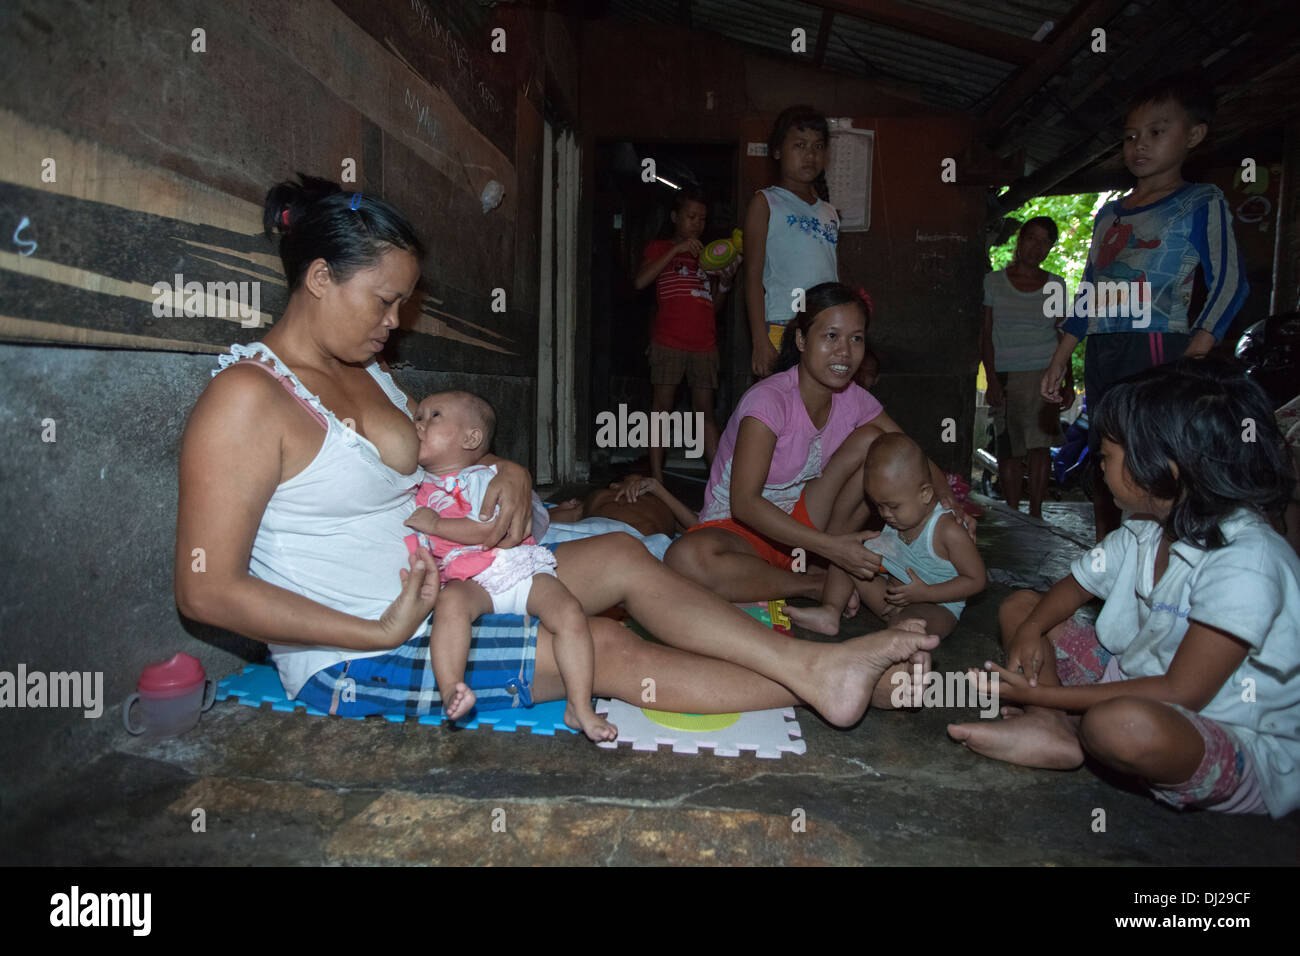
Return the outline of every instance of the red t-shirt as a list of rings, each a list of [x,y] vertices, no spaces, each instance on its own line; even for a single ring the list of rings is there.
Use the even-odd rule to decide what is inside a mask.
[[[688,253],[679,253],[670,260],[656,280],[658,308],[652,331],[652,341],[657,344],[686,351],[698,352],[709,351],[715,347],[715,317],[709,281],[701,268],[697,257]],[[642,265],[659,258],[677,243],[674,239],[650,241],[644,252]]]

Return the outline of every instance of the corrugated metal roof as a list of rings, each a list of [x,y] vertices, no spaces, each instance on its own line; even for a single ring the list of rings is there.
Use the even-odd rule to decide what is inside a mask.
[[[1073,152],[1095,153],[1109,142],[1118,143],[1123,101],[1131,90],[1158,76],[1221,59],[1220,66],[1237,70],[1250,66],[1250,43],[1281,59],[1277,44],[1297,28],[1294,0],[1255,0],[1247,4],[1225,4],[1218,0],[1132,0],[1106,23],[1106,53],[1094,53],[1085,42],[1038,87],[1023,97],[992,133],[997,151],[1006,157],[1024,149],[1027,173]],[[1033,63],[1022,66],[897,27],[884,25],[836,11],[822,68],[912,89],[924,101],[941,108],[981,114]],[[797,26],[807,29],[807,59],[815,48],[823,10],[815,3],[796,0],[690,0],[689,15],[692,29],[711,31],[767,54],[790,57],[790,31]],[[901,5],[1016,38],[1022,51],[1047,20],[1055,26],[1041,41],[1046,52],[1085,0],[896,0]],[[608,16],[626,21],[681,24],[682,4],[675,0],[611,0]],[[1296,102],[1277,104],[1275,116],[1294,115]]]
[[[992,0],[907,0],[906,6],[929,10],[942,15],[966,21],[975,25],[1025,38],[1032,38],[1045,21],[1051,21],[1059,27],[1076,4],[1076,0],[1036,0],[1032,3],[1020,2],[999,2]]]
[[[874,72],[861,68],[864,60],[882,76],[917,88],[928,102],[951,109],[966,110],[982,100],[1016,68],[1012,65],[972,51],[960,49],[935,40],[850,17],[837,16],[833,22],[825,67],[872,77]]]

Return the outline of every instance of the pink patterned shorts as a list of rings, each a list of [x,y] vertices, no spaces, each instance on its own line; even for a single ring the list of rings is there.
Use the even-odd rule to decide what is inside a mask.
[[[1181,784],[1149,788],[1155,798],[1179,809],[1197,808],[1229,813],[1268,813],[1258,781],[1254,759],[1240,744],[1232,733],[1217,722],[1176,704],[1165,704],[1176,710],[1194,726],[1204,741],[1204,757],[1190,779]],[[1051,639],[1055,650],[1057,672],[1062,684],[1070,686],[1111,682],[1123,679],[1116,658],[1101,646],[1092,626],[1071,618],[1056,629]]]

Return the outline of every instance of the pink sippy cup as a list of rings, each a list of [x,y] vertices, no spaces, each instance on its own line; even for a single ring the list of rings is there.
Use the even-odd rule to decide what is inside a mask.
[[[207,679],[201,661],[181,651],[166,661],[156,662],[145,667],[138,682],[137,691],[126,699],[123,706],[123,723],[128,732],[156,737],[179,736],[197,725],[201,712],[208,710],[215,700],[216,682]],[[137,698],[140,703],[140,726],[133,726],[131,719],[131,709]]]

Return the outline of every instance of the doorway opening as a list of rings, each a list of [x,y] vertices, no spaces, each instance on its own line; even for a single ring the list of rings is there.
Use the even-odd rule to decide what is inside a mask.
[[[727,237],[741,225],[738,203],[738,152],[735,144],[631,141],[602,141],[595,145],[591,278],[592,349],[591,396],[593,411],[650,410],[651,391],[647,353],[656,305],[655,284],[638,292],[632,284],[648,243],[657,238],[669,238],[674,231],[669,216],[677,186],[699,186],[705,193],[708,217],[701,242]],[[717,341],[721,361],[714,413],[720,429],[736,397],[729,394],[730,366],[726,344],[737,326],[738,304],[742,291],[737,280],[716,319]],[[645,449],[598,448],[592,440],[592,470],[649,468]],[[681,449],[670,449],[665,474],[703,486],[709,472],[703,458],[687,459]],[[684,381],[677,393],[677,410],[690,411],[690,392]],[[645,161],[653,160],[653,179]]]

